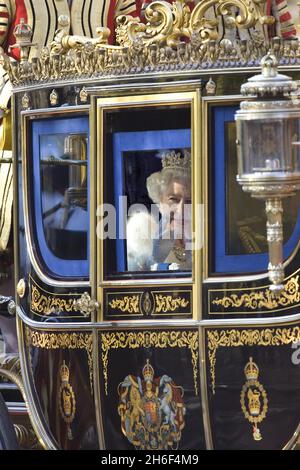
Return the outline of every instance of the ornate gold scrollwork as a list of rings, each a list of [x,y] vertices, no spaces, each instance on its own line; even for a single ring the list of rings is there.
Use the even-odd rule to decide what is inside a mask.
[[[263,309],[274,310],[282,307],[287,308],[285,307],[293,305],[295,306],[300,303],[299,279],[299,275],[296,275],[287,280],[287,281],[284,285],[284,290],[278,295],[273,295],[269,288],[262,290],[254,291],[256,290],[251,290],[248,292],[243,292],[240,294],[233,294],[212,300],[212,304],[223,307],[225,309],[242,307],[251,310],[256,310]]]
[[[216,358],[216,354],[219,347],[231,347],[254,346],[278,346],[287,345],[300,342],[300,327],[298,326],[288,328],[280,328],[254,329],[244,330],[240,329],[222,330],[218,329],[212,330],[207,330],[208,350],[208,354],[210,365],[211,383],[213,395],[215,393],[215,384],[216,380],[215,376]]]
[[[191,353],[191,357],[193,372],[195,394],[198,395],[198,368],[199,346],[199,335],[197,331],[141,331],[139,332],[107,332],[101,333],[101,338],[102,360],[105,393],[108,395],[108,377],[109,351],[112,349],[126,349],[149,348],[151,347],[160,349],[173,348],[188,348]]]
[[[172,293],[165,295],[159,292],[150,292],[146,291],[133,295],[124,295],[124,297],[112,299],[108,304],[113,310],[117,310],[123,313],[134,314],[141,314],[147,316],[154,314],[167,313],[173,313],[177,311],[181,308],[187,308],[191,301],[183,297],[179,297]]]
[[[78,312],[78,308],[73,297],[68,296],[66,299],[53,294],[48,293],[42,290],[32,283],[31,284],[31,311],[34,313],[44,315],[50,315],[56,311],[67,312]]]
[[[93,394],[93,356],[92,358],[93,344],[92,333],[78,333],[74,332],[70,333],[50,333],[35,331],[26,326],[25,329],[25,337],[27,348],[31,347],[50,350],[59,349],[77,350],[85,349],[87,354],[89,370],[90,386]]]
[[[218,19],[211,19],[205,16],[207,12],[212,6],[216,7],[217,14],[221,16],[228,15],[232,7],[238,9],[239,14],[235,16],[229,16],[228,20],[233,24],[240,28],[249,28],[254,26],[258,21],[262,24],[271,24],[276,20],[272,17],[263,15],[260,8],[260,4],[265,2],[265,0],[201,0],[191,12],[185,0],[177,0],[171,4],[162,0],[163,1],[154,1],[145,9],[145,16],[148,21],[146,25],[139,22],[139,19],[128,16],[120,16],[117,20],[116,37],[119,44],[123,46],[130,46],[137,41],[141,41],[146,46],[154,43],[159,44],[166,44],[171,47],[176,46],[184,37],[189,38],[198,34],[203,42],[218,39],[218,30],[217,32]]]
[[[168,295],[156,294],[155,297],[155,301],[156,305],[155,310],[156,313],[167,312],[173,312],[177,310],[178,308],[182,307],[186,308],[189,304],[189,300],[179,297],[173,297],[172,295]]]
[[[123,313],[140,313],[139,306],[139,302],[140,296],[138,295],[134,295],[130,296],[126,295],[120,299],[113,299],[113,300],[109,302],[109,306],[113,309],[119,310]]]
[[[96,30],[97,38],[90,38],[82,36],[70,35],[67,33],[65,28],[68,17],[64,17],[59,17],[59,22],[58,20],[59,27],[55,34],[54,40],[51,44],[50,48],[51,54],[57,54],[66,53],[68,50],[73,49],[83,48],[90,45],[93,46],[97,46],[107,44],[108,38],[110,34],[109,28],[103,27],[98,27]]]
[[[12,84],[16,85],[62,79],[75,79],[81,76],[101,76],[106,74],[141,73],[156,70],[161,71],[189,69],[196,65],[198,69],[212,63],[217,67],[246,65],[262,58],[270,47],[278,59],[284,58],[285,63],[292,63],[300,54],[300,45],[296,41],[289,45],[277,38],[273,38],[267,46],[264,41],[253,38],[247,45],[244,41],[238,41],[234,44],[229,40],[221,40],[217,30],[219,18],[209,18],[208,11],[214,5],[219,16],[227,15],[227,20],[239,28],[252,28],[256,23],[271,24],[275,18],[263,15],[260,5],[266,0],[201,0],[192,11],[184,0],[177,0],[171,4],[165,1],[157,0],[148,5],[145,11],[147,24],[141,23],[139,18],[122,15],[117,18],[116,37],[118,46],[107,44],[110,31],[106,28],[98,28],[96,38],[91,38],[68,35],[66,27],[68,18],[60,16],[59,27],[50,48],[42,48],[40,55],[29,61],[28,56],[29,43],[23,40],[17,46],[21,51],[21,64],[2,53],[0,59],[3,68],[9,73]],[[234,8],[234,14],[230,14]]]

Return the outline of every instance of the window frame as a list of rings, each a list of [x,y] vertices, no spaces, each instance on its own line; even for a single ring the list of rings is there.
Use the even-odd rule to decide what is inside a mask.
[[[45,260],[41,254],[37,230],[35,222],[36,214],[34,190],[31,183],[34,174],[29,163],[33,162],[34,158],[32,148],[32,122],[52,119],[64,119],[86,117],[88,133],[87,131],[88,143],[87,154],[89,157],[89,167],[92,156],[89,149],[89,138],[90,132],[89,113],[90,105],[80,105],[78,106],[66,109],[59,108],[21,111],[22,131],[21,154],[22,158],[22,178],[24,221],[28,252],[30,261],[38,277],[45,283],[54,287],[69,287],[90,286],[90,267],[87,271],[87,275],[71,276],[58,275],[50,271],[47,266]],[[89,243],[90,241],[90,235],[88,235],[88,260],[90,255]],[[90,191],[90,186],[88,181],[87,190]],[[90,171],[88,168],[88,180]],[[41,197],[41,191],[38,196]]]

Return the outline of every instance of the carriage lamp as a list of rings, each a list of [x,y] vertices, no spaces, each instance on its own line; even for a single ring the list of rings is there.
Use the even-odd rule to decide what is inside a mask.
[[[235,116],[237,128],[238,170],[237,180],[241,185],[244,191],[251,193],[252,197],[259,198],[265,201],[267,238],[268,243],[269,259],[268,270],[271,283],[270,287],[271,291],[280,293],[283,289],[284,274],[283,259],[283,198],[291,196],[300,188],[300,103],[293,94],[297,89],[297,84],[289,77],[278,73],[277,68],[278,64],[276,57],[269,53],[261,60],[262,73],[251,78],[241,87],[241,93],[247,97],[247,101],[242,101],[240,107]]]

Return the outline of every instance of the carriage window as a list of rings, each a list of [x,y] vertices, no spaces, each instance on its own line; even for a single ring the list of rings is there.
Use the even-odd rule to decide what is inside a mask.
[[[238,108],[234,106],[221,106],[213,108],[212,116],[213,128],[213,140],[214,156],[211,170],[213,181],[212,187],[214,192],[214,214],[212,231],[215,235],[214,265],[213,270],[217,272],[238,272],[236,273],[266,271],[268,264],[268,247],[266,233],[266,221],[265,206],[263,201],[253,198],[242,190],[236,179],[237,172],[236,127],[234,120],[234,114]],[[292,198],[287,198],[283,201],[284,207],[284,255],[285,259],[289,257],[296,245],[300,235],[300,214],[299,209],[300,193]]]
[[[107,233],[105,256],[106,276],[114,276],[119,274],[132,276],[141,273],[149,273],[153,275],[160,273],[185,273],[191,271],[192,261],[191,236],[191,153],[190,108],[186,106],[126,109],[115,111],[106,111],[104,116],[106,133],[104,149],[105,157],[105,181],[109,181],[105,190],[105,201],[115,210],[116,218],[115,231],[116,235]],[[108,179],[108,174],[113,174],[113,180]],[[109,223],[109,213],[107,219]]]
[[[51,119],[35,121],[32,125],[32,138],[34,165],[35,216],[36,232],[40,254],[48,270],[57,276],[76,277],[83,277],[88,276],[88,230],[89,225],[88,206],[88,158],[87,154],[88,144],[88,118],[73,117],[69,119]]]

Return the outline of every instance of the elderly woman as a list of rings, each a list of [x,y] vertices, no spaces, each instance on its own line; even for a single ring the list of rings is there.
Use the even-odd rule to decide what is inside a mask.
[[[127,227],[127,248],[128,270],[135,271],[162,270],[160,271],[177,270],[186,271],[191,270],[192,257],[190,248],[191,232],[191,160],[190,153],[186,150],[178,153],[174,151],[164,153],[162,159],[162,170],[151,174],[147,179],[147,189],[149,197],[155,204],[151,209],[151,215],[146,210],[134,213],[129,219]]]

